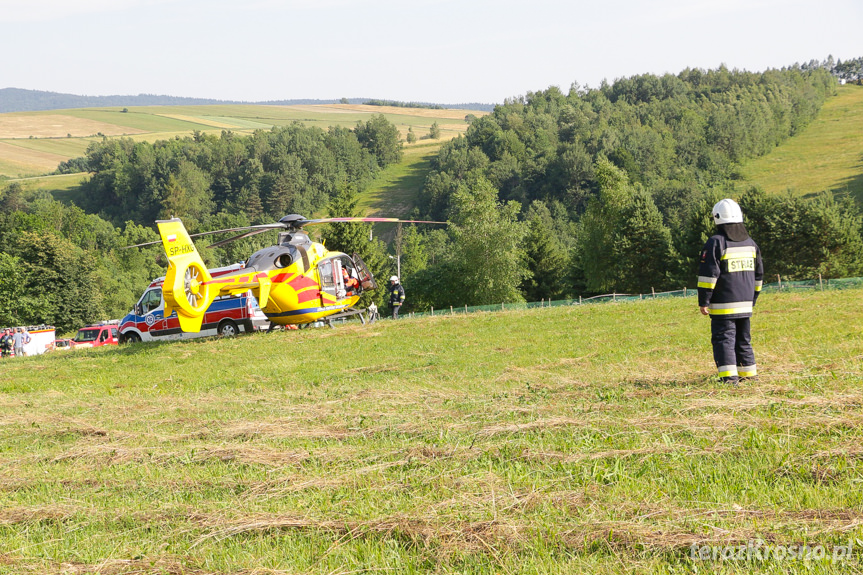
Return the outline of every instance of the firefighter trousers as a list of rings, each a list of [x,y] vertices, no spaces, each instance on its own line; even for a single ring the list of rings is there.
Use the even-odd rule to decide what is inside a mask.
[[[755,357],[751,344],[750,327],[750,317],[732,319],[712,317],[711,322],[712,342],[714,359],[721,379],[725,381],[735,381],[740,377],[754,377],[757,373]]]

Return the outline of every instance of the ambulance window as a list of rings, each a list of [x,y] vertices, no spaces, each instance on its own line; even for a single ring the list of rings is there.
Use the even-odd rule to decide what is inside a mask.
[[[141,303],[145,314],[160,307],[162,298],[161,289],[154,289],[147,292],[143,297]]]

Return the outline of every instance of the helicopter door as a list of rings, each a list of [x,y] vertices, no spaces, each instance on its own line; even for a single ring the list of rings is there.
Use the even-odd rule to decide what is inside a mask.
[[[366,265],[357,253],[353,253],[352,258],[355,265],[360,283],[364,290],[373,290],[378,287],[373,276],[368,269]]]
[[[337,301],[345,296],[345,289],[342,276],[341,263],[336,259],[329,259],[319,263],[318,267],[321,289],[321,302],[323,306],[331,305],[335,305]]]

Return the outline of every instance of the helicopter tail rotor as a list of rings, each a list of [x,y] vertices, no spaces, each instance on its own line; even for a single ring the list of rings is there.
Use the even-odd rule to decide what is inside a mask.
[[[219,293],[219,289],[210,283],[212,278],[181,221],[176,219],[156,221],[169,262],[163,286],[163,295],[165,303],[164,317],[168,317],[175,309],[183,332],[200,331],[205,311]]]

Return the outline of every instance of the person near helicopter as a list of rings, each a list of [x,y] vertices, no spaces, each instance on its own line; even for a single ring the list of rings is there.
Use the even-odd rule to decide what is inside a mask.
[[[10,328],[6,328],[8,329],[2,331],[2,334],[0,334],[0,356],[5,357],[13,357],[13,330]]]
[[[401,305],[405,302],[405,292],[397,276],[393,275],[390,279],[391,286],[390,287],[390,302],[392,309],[392,318],[397,320]]]
[[[350,273],[347,267],[343,265],[342,269],[343,281],[347,295],[353,295],[359,292],[359,282],[352,271]]]

